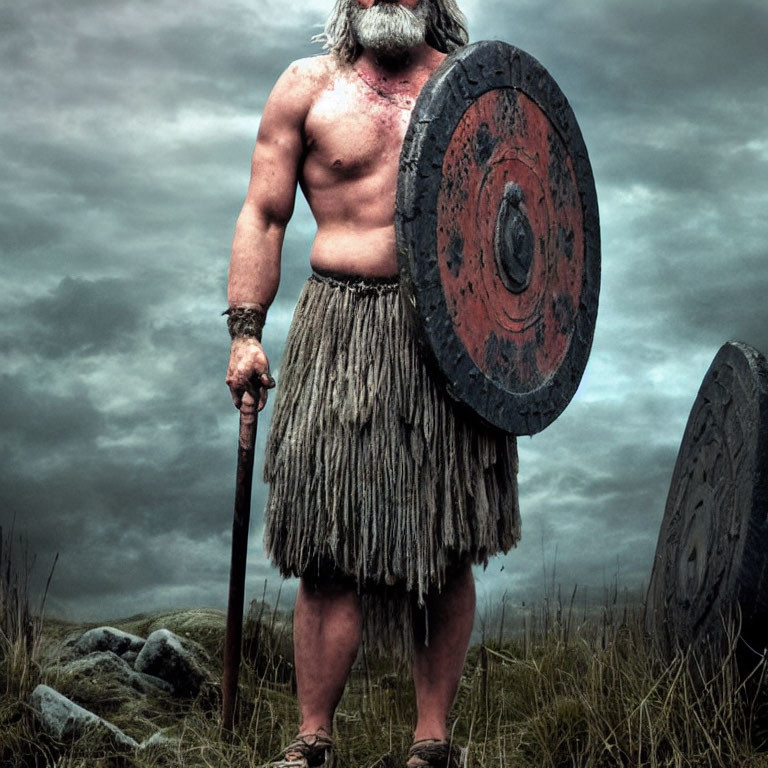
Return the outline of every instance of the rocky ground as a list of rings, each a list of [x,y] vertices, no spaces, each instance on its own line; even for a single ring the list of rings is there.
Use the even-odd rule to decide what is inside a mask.
[[[109,626],[103,626],[70,636],[50,657],[51,665],[45,670],[57,687],[41,684],[32,691],[30,702],[44,731],[60,741],[80,738],[86,734],[103,740],[115,748],[137,749],[166,739],[161,730],[140,743],[109,721],[92,710],[104,711],[105,706],[121,704],[125,709],[138,710],[151,699],[155,708],[158,699],[188,699],[197,697],[204,686],[215,686],[215,678],[209,653],[197,642],[164,628],[155,629],[146,638]],[[76,703],[75,699],[90,705],[90,709]]]
[[[140,616],[107,625],[80,627],[58,622],[48,622],[38,655],[39,681],[26,698],[27,709],[33,713],[33,729],[42,739],[58,745],[68,745],[67,754],[121,754],[134,756],[145,754],[141,763],[154,764],[149,754],[160,756],[175,750],[183,738],[186,719],[191,711],[217,713],[220,705],[221,659],[226,617],[221,611],[201,609],[150,616]],[[245,624],[244,650],[257,670],[259,656],[268,653],[271,665],[276,657],[282,660],[284,678],[290,675],[290,629],[285,619],[255,604]]]
[[[0,768],[264,768],[294,736],[298,718],[292,662],[290,618],[256,605],[245,623],[240,694],[234,733],[222,733],[220,721],[220,677],[225,618],[220,611],[200,610],[136,617],[107,626],[80,626],[46,621],[40,635],[19,633],[14,643],[0,632]],[[545,765],[560,768],[716,768],[768,768],[768,700],[765,663],[759,665],[748,697],[729,662],[703,687],[696,657],[682,654],[670,662],[659,660],[646,643],[639,615],[623,610],[573,626],[554,620],[519,640],[487,639],[470,649],[450,723],[455,744],[466,748],[467,768],[528,768]],[[404,767],[415,718],[415,702],[410,677],[361,654],[337,711],[334,726],[338,765],[362,768]]]

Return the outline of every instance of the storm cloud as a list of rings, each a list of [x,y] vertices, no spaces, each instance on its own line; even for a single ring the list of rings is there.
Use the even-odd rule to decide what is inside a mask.
[[[114,0],[104,3],[32,1],[0,10],[0,247],[4,275],[0,284],[0,428],[0,526],[25,534],[42,570],[60,553],[49,605],[58,614],[97,619],[177,605],[225,605],[237,417],[223,384],[229,342],[223,320],[226,272],[233,227],[247,186],[250,156],[264,102],[274,81],[293,59],[320,52],[310,41],[330,8],[330,0],[301,3]],[[574,108],[591,155],[600,206],[603,253],[601,305],[592,356],[575,401],[545,433],[519,441],[523,540],[518,548],[477,573],[482,607],[505,592],[516,603],[537,599],[546,569],[567,590],[578,583],[598,594],[607,581],[640,591],[647,580],[679,441],[701,379],[721,343],[736,338],[768,352],[768,218],[768,87],[765,76],[768,9],[761,0],[637,2],[626,0],[465,1],[472,39],[501,38],[535,55],[558,81]],[[301,198],[284,245],[282,286],[269,315],[264,341],[276,375],[293,306],[306,275],[314,224]],[[256,483],[248,584],[252,596],[260,595],[264,578],[273,597],[280,584],[260,545],[265,487]],[[260,419],[258,450],[263,450],[270,405]]]

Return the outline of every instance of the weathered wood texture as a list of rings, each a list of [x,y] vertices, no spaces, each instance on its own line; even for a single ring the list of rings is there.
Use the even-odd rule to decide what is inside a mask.
[[[488,423],[513,434],[535,434],[551,423],[570,402],[582,377],[591,346],[597,312],[600,276],[600,235],[596,193],[587,151],[573,112],[554,80],[532,56],[503,42],[485,41],[455,51],[431,77],[417,101],[401,154],[396,213],[399,264],[403,289],[422,343],[450,393]]]
[[[720,349],[703,381],[689,417],[675,467],[660,532],[646,604],[645,628],[667,654],[692,646],[716,658],[728,644],[728,622],[741,620],[742,635],[737,647],[742,661],[756,661],[768,642],[768,532],[765,521],[768,510],[768,366],[762,354],[746,344],[729,342]]]
[[[222,726],[225,731],[233,731],[242,647],[242,634],[247,554],[255,444],[258,420],[258,413],[255,400],[249,393],[244,393],[240,410],[235,497],[231,549],[231,561],[226,630],[223,658],[222,695]]]

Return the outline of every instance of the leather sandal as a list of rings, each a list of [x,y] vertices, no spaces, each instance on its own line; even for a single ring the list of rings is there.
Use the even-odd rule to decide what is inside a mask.
[[[448,741],[433,739],[421,739],[413,743],[408,752],[407,768],[462,768],[465,764],[463,750]]]
[[[331,738],[317,733],[299,736],[284,748],[279,758],[269,764],[271,768],[333,768],[333,742]]]

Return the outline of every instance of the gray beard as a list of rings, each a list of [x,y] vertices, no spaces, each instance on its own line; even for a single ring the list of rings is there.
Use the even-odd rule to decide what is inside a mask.
[[[386,56],[393,56],[405,53],[420,45],[425,39],[429,11],[426,2],[422,2],[412,11],[400,5],[376,5],[368,9],[363,9],[356,5],[350,7],[352,29],[361,47]]]

